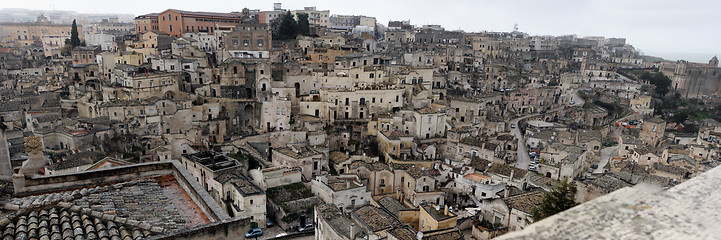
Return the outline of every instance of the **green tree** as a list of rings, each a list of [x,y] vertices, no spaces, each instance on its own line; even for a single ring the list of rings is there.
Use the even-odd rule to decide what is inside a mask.
[[[297,33],[301,35],[310,36],[310,27],[308,19],[308,14],[304,13],[300,13],[296,16],[298,17],[297,26]]]
[[[273,31],[273,40],[282,40],[295,39],[297,35],[297,23],[289,11],[287,13],[276,19],[271,23],[271,27]]]
[[[683,111],[676,112],[671,119],[673,122],[678,123],[684,123],[689,117],[689,111],[685,110],[681,110]]]
[[[672,80],[662,73],[659,72],[655,73],[651,73],[647,71],[644,71],[639,77],[641,80],[646,81],[655,86],[655,92],[660,95],[664,96],[665,95],[670,91],[670,87],[672,83]]]
[[[77,27],[76,20],[73,20],[71,28],[71,37],[70,42],[71,40],[71,45],[74,47],[80,46],[81,42],[79,38],[79,35]]]
[[[65,56],[69,56],[73,46],[72,47],[71,40],[69,39],[65,39],[63,47],[61,49],[61,55]]]
[[[577,205],[575,198],[575,194],[577,190],[574,184],[568,182],[568,179],[564,179],[559,185],[555,187],[549,192],[545,193],[542,202],[532,209],[531,217],[534,222],[540,220],[571,208]]]

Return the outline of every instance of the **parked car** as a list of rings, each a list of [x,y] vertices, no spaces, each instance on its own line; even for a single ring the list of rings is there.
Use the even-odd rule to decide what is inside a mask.
[[[263,232],[262,229],[258,228],[253,228],[246,233],[245,232],[245,237],[248,238],[262,236]]]
[[[270,227],[274,226],[274,224],[269,217],[266,217],[266,227]]]
[[[575,105],[575,101],[570,101],[571,106],[572,105]]]
[[[544,110],[540,111],[541,114],[545,114],[546,112],[546,110]]]
[[[571,107],[569,105],[565,105],[564,108],[565,109],[567,109]]]
[[[598,168],[598,164],[592,164],[591,167],[593,169],[597,169]]]
[[[313,223],[307,223],[303,226],[299,226],[298,225],[297,230],[300,232],[312,230],[314,227]]]
[[[532,166],[529,166],[528,170],[531,171],[538,171],[538,166],[534,165],[530,165]]]
[[[515,128],[517,126],[514,124],[510,124],[511,129],[512,128]]]

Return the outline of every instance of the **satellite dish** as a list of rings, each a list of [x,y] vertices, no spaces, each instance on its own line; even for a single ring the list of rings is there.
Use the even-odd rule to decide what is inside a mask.
[[[439,211],[440,210],[440,206],[438,205],[435,206],[436,211]]]
[[[422,234],[424,233],[420,231],[418,232],[417,232],[416,236],[418,240],[421,240],[422,239],[424,234]]]

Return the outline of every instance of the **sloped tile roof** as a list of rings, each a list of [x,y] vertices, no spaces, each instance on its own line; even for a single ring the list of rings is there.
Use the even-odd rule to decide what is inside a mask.
[[[164,234],[209,223],[208,218],[187,194],[172,175],[167,175],[146,179],[135,180],[108,185],[77,189],[10,199],[2,208],[11,211],[0,218],[0,227],[3,239],[143,239],[150,236]]]
[[[526,213],[530,214],[533,208],[541,203],[543,198],[544,192],[542,191],[536,191],[528,193],[519,195],[503,199],[510,208],[519,210]]]
[[[53,207],[48,209],[41,208],[24,211],[12,219],[2,219],[7,222],[3,227],[4,229],[2,233],[3,239],[143,239],[159,233],[153,233],[147,229],[127,224],[110,218],[97,217],[97,215],[90,215],[81,211],[74,211],[70,208],[58,207]]]
[[[375,232],[390,228],[395,225],[399,223],[393,216],[380,208],[371,205],[367,205],[358,209],[354,212],[363,223],[368,226],[371,230]]]

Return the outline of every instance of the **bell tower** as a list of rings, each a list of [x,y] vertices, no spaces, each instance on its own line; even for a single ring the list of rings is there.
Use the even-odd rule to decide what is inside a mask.
[[[719,65],[719,61],[717,57],[718,56],[714,56],[709,62],[709,66],[710,65],[714,67],[718,67]]]

